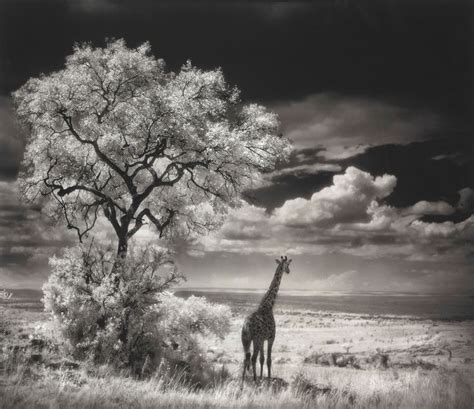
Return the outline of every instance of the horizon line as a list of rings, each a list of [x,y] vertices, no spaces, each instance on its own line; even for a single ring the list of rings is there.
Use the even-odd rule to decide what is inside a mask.
[[[280,289],[279,292],[288,292],[317,293],[324,293],[338,295],[375,295],[379,294],[392,295],[409,295],[432,296],[463,296],[474,297],[474,292],[444,292],[446,293],[438,292],[403,291],[375,290],[360,291],[346,290],[326,290],[294,288],[287,289]],[[228,292],[264,292],[269,288],[231,287],[218,287],[192,286],[183,287],[179,286],[170,288],[171,291],[215,291],[222,290]],[[25,290],[42,292],[42,287],[15,287],[1,286],[0,284],[0,290],[15,291],[20,291]],[[317,294],[308,294],[311,295],[319,295]]]

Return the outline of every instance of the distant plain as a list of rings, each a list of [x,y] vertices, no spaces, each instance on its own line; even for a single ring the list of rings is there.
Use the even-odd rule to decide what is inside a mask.
[[[260,291],[238,292],[215,290],[179,290],[176,294],[185,297],[192,295],[205,296],[212,301],[231,305],[233,316],[231,332],[223,340],[207,338],[201,340],[207,359],[215,363],[216,368],[225,368],[232,375],[228,381],[212,390],[196,391],[180,388],[160,390],[159,380],[140,381],[116,376],[91,377],[83,368],[54,371],[38,365],[8,374],[3,363],[4,372],[0,385],[0,395],[4,395],[2,408],[57,407],[150,407],[282,407],[361,408],[366,407],[391,408],[470,408],[473,400],[474,380],[474,339],[473,298],[468,296],[433,296],[366,294],[301,295],[281,293],[275,307],[277,333],[273,351],[273,376],[289,384],[276,391],[266,388],[253,386],[249,373],[243,392],[240,388],[243,354],[240,339],[240,330],[244,317],[255,308],[261,296]],[[0,339],[3,356],[16,345],[27,345],[33,333],[53,331],[48,315],[42,311],[41,293],[28,290],[13,290],[14,296],[0,305]],[[294,383],[299,379],[307,381],[309,392],[302,395]]]

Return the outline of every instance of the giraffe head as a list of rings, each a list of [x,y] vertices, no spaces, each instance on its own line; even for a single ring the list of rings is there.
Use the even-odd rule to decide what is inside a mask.
[[[275,260],[277,264],[278,264],[282,271],[288,274],[290,273],[290,271],[289,266],[292,261],[292,259],[290,259],[288,260],[287,256],[281,256],[281,259],[279,260],[277,259]]]

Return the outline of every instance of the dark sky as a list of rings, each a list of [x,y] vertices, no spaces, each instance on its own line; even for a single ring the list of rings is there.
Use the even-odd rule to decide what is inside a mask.
[[[220,232],[195,244],[180,258],[184,269],[192,273],[190,284],[243,286],[248,273],[238,274],[238,253],[245,253],[258,275],[257,286],[266,285],[270,259],[281,250],[293,253],[300,276],[290,287],[348,288],[353,290],[397,288],[401,290],[440,291],[450,283],[449,290],[474,289],[472,265],[474,181],[473,104],[473,3],[469,1],[398,1],[236,2],[125,0],[0,0],[0,229],[1,235],[0,282],[18,286],[41,282],[47,274],[46,258],[64,243],[64,233],[42,218],[38,209],[20,205],[15,197],[15,182],[23,149],[23,136],[14,123],[9,95],[30,77],[60,69],[74,42],[89,41],[102,47],[106,37],[124,38],[131,47],[149,40],[155,55],[165,60],[171,70],[176,70],[188,59],[201,68],[222,67],[227,80],[241,89],[244,100],[262,102],[280,114],[283,133],[294,141],[295,152],[290,162],[267,177],[267,185],[247,194],[248,207],[233,215]],[[368,202],[361,216],[352,214],[350,224],[342,207],[351,201],[341,191],[374,188],[364,177],[394,175],[396,185],[374,194],[375,207]],[[262,222],[261,231],[269,237],[256,237],[250,228],[255,216]],[[331,215],[326,224],[320,224],[323,203],[331,203]],[[229,273],[212,278],[225,263]],[[340,184],[332,176],[343,175]],[[31,266],[38,265],[38,272],[32,272]],[[353,166],[359,173],[346,171]]]
[[[313,93],[332,91],[346,94],[384,97],[396,100],[409,100],[414,103],[457,116],[469,117],[472,94],[472,3],[468,1],[379,1],[259,2],[201,1],[185,2],[90,0],[58,0],[52,1],[2,0],[2,93],[8,93],[22,84],[28,77],[60,67],[75,41],[91,41],[102,45],[105,37],[124,37],[131,46],[149,40],[156,54],[165,59],[173,69],[190,57],[196,65],[204,67],[222,66],[229,80],[239,85],[247,98],[262,100],[300,98]]]

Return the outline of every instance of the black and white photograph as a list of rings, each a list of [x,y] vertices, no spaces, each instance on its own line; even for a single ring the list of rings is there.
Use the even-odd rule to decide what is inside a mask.
[[[0,409],[147,409],[162,408],[473,409],[474,395],[474,4],[473,0],[315,0],[311,1],[157,0],[0,0]]]

